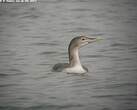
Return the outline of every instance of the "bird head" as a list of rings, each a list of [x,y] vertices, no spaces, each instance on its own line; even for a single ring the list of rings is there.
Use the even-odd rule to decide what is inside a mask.
[[[74,48],[75,46],[79,48],[88,44],[91,43],[95,42],[99,40],[99,38],[91,37],[89,37],[81,35],[81,36],[76,37],[71,40],[70,45],[72,45]]]

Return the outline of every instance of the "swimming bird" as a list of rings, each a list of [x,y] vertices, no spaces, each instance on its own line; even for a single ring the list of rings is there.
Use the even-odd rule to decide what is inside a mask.
[[[61,63],[55,64],[53,68],[52,67],[53,71],[59,72],[63,71],[61,72],[72,73],[82,73],[80,74],[88,72],[88,69],[84,66],[81,64],[79,56],[79,48],[80,48],[90,43],[97,41],[97,38],[90,38],[86,36],[81,35],[81,36],[76,37],[71,40],[68,48],[69,59],[69,63]]]

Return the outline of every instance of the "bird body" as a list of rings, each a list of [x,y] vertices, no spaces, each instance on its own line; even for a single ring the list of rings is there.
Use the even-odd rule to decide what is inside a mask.
[[[96,41],[96,38],[89,38],[85,36],[80,36],[73,38],[70,43],[68,49],[69,59],[69,63],[59,63],[54,65],[53,70],[59,72],[64,71],[62,72],[73,73],[84,73],[88,72],[88,69],[81,64],[79,56],[79,48],[92,42]]]
[[[65,68],[63,71],[63,72],[72,73],[86,73],[88,71],[84,69],[83,66],[79,65],[75,65],[77,66]]]

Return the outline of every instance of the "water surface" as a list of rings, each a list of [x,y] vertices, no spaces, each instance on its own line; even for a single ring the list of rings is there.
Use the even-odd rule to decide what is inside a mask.
[[[37,3],[1,3],[0,6],[0,109],[3,110],[75,110],[137,110],[137,30],[137,1],[133,0],[121,0],[117,1],[109,0],[44,0]],[[71,39],[81,34],[84,34],[90,36],[99,36],[105,40],[103,40],[89,45],[80,49],[80,53],[82,62],[89,70],[88,74],[82,75],[68,74],[61,72],[58,73],[50,71],[53,65],[60,62],[68,62],[67,47]]]

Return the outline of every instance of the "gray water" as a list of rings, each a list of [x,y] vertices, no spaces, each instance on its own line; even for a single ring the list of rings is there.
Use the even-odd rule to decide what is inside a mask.
[[[34,3],[1,3],[0,6],[0,110],[137,110],[137,0],[45,0]],[[83,66],[84,65],[90,70],[86,75],[68,74],[61,72],[52,72],[53,65],[60,62],[68,62],[67,48],[69,43],[72,38],[82,34],[89,36],[102,37],[102,41],[91,44],[80,49],[80,55]]]

